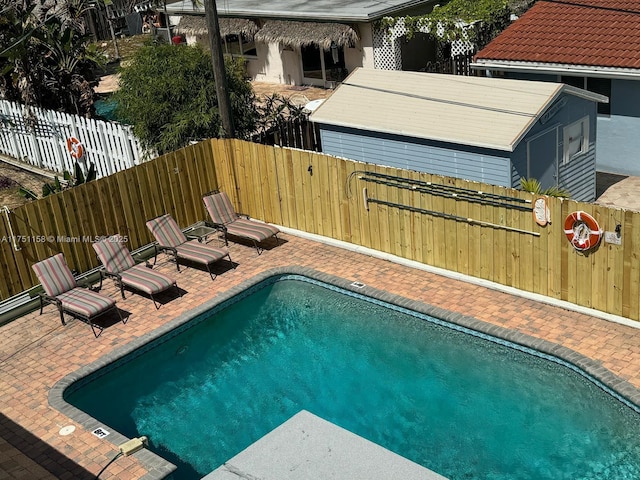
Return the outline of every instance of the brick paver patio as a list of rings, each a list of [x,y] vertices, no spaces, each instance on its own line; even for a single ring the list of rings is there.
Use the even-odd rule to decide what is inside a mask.
[[[303,266],[442,308],[565,346],[591,358],[636,387],[640,387],[640,330],[459,281],[290,235],[282,235],[284,242],[258,256],[252,246],[230,244],[231,257],[240,265],[234,270],[226,270],[214,281],[203,271],[184,267],[178,274],[173,265],[163,264],[156,268],[175,277],[185,294],[181,297],[173,294],[165,295],[163,307],[156,311],[150,299],[128,292],[126,300],[121,300],[118,291],[111,282],[106,282],[102,291],[118,299],[118,306],[132,315],[126,325],[115,321],[95,340],[88,325],[72,320],[63,328],[53,305],[46,307],[43,315],[32,313],[0,328],[0,479],[30,478],[92,479],[119,450],[106,439],[100,439],[48,405],[48,391],[61,378],[217,295],[260,273],[275,267]],[[137,479],[147,472],[134,456],[117,459],[99,478]],[[62,426],[75,425],[77,430],[65,437],[59,433]]]

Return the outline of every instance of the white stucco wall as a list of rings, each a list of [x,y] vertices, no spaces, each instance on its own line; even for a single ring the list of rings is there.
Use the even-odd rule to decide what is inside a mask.
[[[374,60],[373,43],[373,28],[371,23],[364,23],[362,24],[358,24],[358,29],[360,37],[360,47],[362,50],[362,68],[375,68]]]
[[[257,44],[259,60],[252,61],[256,68],[250,68],[249,73],[255,80],[260,81],[293,85],[300,85],[302,80],[301,63],[300,55],[299,51],[284,48],[278,44]]]
[[[303,85],[302,63],[300,50],[285,48],[278,44],[268,44],[256,43],[257,58],[247,58],[247,73],[250,78],[259,81],[295,85]],[[359,23],[357,29],[360,39],[353,48],[346,47],[344,51],[345,55],[345,66],[350,74],[356,67],[374,68],[373,39],[372,27],[370,23]],[[208,34],[195,36],[187,34],[186,39],[189,46],[197,43],[208,49],[209,45]]]

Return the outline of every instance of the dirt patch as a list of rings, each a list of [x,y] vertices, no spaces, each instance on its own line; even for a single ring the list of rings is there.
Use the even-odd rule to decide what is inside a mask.
[[[106,40],[95,43],[96,48],[106,56],[109,62],[116,62],[119,60],[121,62],[132,58],[136,51],[146,43],[146,42],[151,40],[151,34],[143,34],[139,35],[129,36],[115,39],[118,47],[119,59],[117,57],[113,40]]]
[[[6,205],[11,209],[24,204],[29,201],[20,195],[18,192],[20,186],[33,190],[36,194],[40,195],[42,191],[42,187],[49,179],[40,175],[14,166],[0,161],[0,207]]]
[[[317,87],[305,86],[298,86],[279,84],[265,82],[251,81],[252,87],[258,99],[271,95],[275,93],[298,102],[303,105],[305,101],[309,101],[328,98],[334,90]]]

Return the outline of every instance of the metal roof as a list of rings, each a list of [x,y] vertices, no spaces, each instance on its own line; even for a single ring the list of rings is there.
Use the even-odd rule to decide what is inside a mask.
[[[437,0],[314,0],[313,2],[305,0],[274,0],[267,2],[257,2],[253,0],[226,0],[217,2],[217,11],[220,16],[263,18],[277,18],[297,20],[315,20],[336,21],[367,22],[391,15],[406,9],[418,6],[433,4]],[[174,2],[167,2],[166,7],[168,14],[175,15],[204,13],[204,9],[200,1],[195,8],[193,0],[181,0]]]
[[[354,71],[309,118],[316,123],[354,128],[372,131],[507,151],[512,151],[521,139],[559,95],[564,92],[594,101],[607,101],[606,97],[558,83],[398,71],[391,71],[359,68]]]

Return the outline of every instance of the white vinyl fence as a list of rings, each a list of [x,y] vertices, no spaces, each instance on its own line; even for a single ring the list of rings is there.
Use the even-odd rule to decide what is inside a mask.
[[[94,163],[98,179],[138,164],[143,160],[144,154],[138,140],[131,131],[131,127],[114,122],[108,122],[37,108],[30,107],[27,113],[25,106],[16,103],[0,100],[0,153],[37,167],[60,173],[67,171],[73,172],[75,160],[67,149],[67,140],[72,137],[79,140],[85,153],[79,162],[86,172],[90,164]]]

